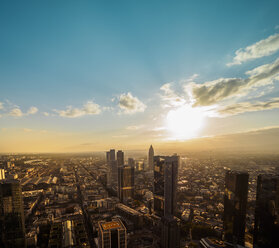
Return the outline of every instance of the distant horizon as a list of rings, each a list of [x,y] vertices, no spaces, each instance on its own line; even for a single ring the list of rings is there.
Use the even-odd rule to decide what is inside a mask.
[[[230,134],[226,134],[217,136],[197,138],[185,141],[170,141],[163,143],[153,143],[154,150],[157,151],[170,154],[175,152],[179,153],[188,152],[205,152],[228,153],[233,153],[237,152],[242,153],[258,153],[267,154],[265,153],[279,154],[279,141],[276,136],[279,135],[279,126],[277,127],[273,127]],[[147,153],[148,149],[151,144],[145,145],[141,145],[141,148],[129,148],[129,145],[124,144],[120,145],[114,145],[108,146],[103,149],[97,150],[93,148],[91,150],[83,151],[64,151],[60,152],[50,151],[41,151],[33,152],[29,151],[13,152],[0,152],[0,154],[78,154],[99,153],[103,153],[110,149],[122,150],[126,152],[138,152]],[[245,146],[248,141],[249,144],[249,139],[254,139],[254,142],[259,146]],[[262,137],[268,135],[269,132],[269,140],[268,138],[267,143],[262,143]],[[236,139],[234,140],[231,139],[231,143],[227,144],[224,142],[228,137]],[[247,139],[246,143],[243,144],[243,140]],[[270,138],[272,135],[274,139]],[[241,136],[245,135],[245,137]]]

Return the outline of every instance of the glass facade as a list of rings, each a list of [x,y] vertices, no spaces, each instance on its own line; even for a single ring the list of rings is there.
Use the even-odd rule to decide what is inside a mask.
[[[0,246],[3,247],[25,247],[25,232],[24,219],[23,204],[21,187],[19,181],[15,180],[2,180],[0,183],[0,232],[1,237]]]
[[[254,247],[259,247],[266,248],[268,247],[273,248],[278,247],[279,231],[279,176],[265,175],[259,175],[257,182],[257,193],[255,213],[254,241]]]
[[[249,177],[248,173],[243,173],[239,172],[227,171],[225,178],[225,184],[224,207],[224,217],[223,221],[224,229],[224,236],[225,240],[233,244],[244,245],[245,241],[245,224],[246,212],[248,189],[248,177]]]

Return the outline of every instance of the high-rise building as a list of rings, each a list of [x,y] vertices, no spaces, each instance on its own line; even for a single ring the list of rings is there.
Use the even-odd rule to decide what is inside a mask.
[[[107,181],[107,186],[110,188],[116,187],[117,186],[118,178],[118,173],[117,160],[112,160],[110,161],[109,162],[109,169]]]
[[[244,245],[245,241],[245,224],[246,212],[248,189],[248,179],[249,177],[248,173],[242,172],[231,171],[227,171],[225,178],[225,183],[224,206],[224,216],[223,220],[224,232],[224,240],[232,244]]]
[[[254,238],[254,248],[273,248],[278,247],[279,233],[279,176],[269,175],[259,175],[257,182],[257,191],[255,213]]]
[[[109,152],[109,158],[110,162],[111,160],[115,160],[115,150],[113,149],[112,148]]]
[[[180,233],[178,225],[177,220],[174,216],[176,212],[176,203],[178,171],[179,157],[175,155],[173,156],[155,156],[154,159],[154,210],[155,214],[161,217],[160,227],[161,229],[161,246],[164,248],[172,248],[180,247],[180,239],[179,235]]]
[[[174,215],[176,211],[176,198],[177,186],[178,166],[179,156],[154,156],[154,184],[153,188],[154,198],[154,210],[155,214],[161,217],[165,215]]]
[[[111,151],[106,152],[106,156],[108,168],[107,183],[107,187],[112,188],[112,187],[117,185],[117,161],[115,159],[115,150],[113,149],[109,150]]]
[[[154,150],[152,146],[152,144],[149,149],[148,158],[148,165],[149,169],[151,169],[152,171],[154,164],[153,166],[154,160]]]
[[[126,229],[124,225],[120,219],[116,218],[109,222],[101,221],[98,224],[98,228],[99,248],[127,248],[127,234]]]
[[[132,158],[128,158],[128,165],[134,167],[135,167],[135,160]]]
[[[118,196],[121,202],[127,202],[128,199],[134,197],[134,168],[133,166],[123,165],[125,166],[118,167]]]
[[[161,246],[164,248],[180,248],[180,232],[177,218],[173,216],[165,216],[161,218]]]
[[[119,167],[124,165],[124,151],[123,153],[120,149],[118,152],[117,150],[117,166]]]
[[[110,159],[110,152],[108,150],[106,153],[106,162],[109,163]]]
[[[22,192],[20,183],[16,180],[1,180],[0,183],[0,233],[1,237],[0,242],[0,247],[26,247],[25,234],[24,212],[22,196]]]
[[[5,178],[5,170],[0,168],[0,180],[4,180]]]

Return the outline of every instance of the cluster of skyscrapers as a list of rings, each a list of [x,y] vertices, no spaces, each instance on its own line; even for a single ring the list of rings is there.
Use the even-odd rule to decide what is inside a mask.
[[[175,155],[171,156],[154,156],[154,150],[151,145],[148,155],[148,169],[153,171],[153,213],[159,221],[158,229],[160,230],[161,238],[161,246],[164,248],[176,248],[180,247],[180,232],[179,224],[180,220],[176,217],[177,213],[177,193],[178,171],[180,160],[179,156]],[[259,175],[257,181],[257,186],[253,244],[254,248],[273,248],[278,247],[279,233],[279,176],[275,175]],[[245,224],[249,183],[249,176],[247,172],[227,171],[225,175],[224,207],[223,222],[223,239],[233,246],[245,246]],[[26,247],[24,215],[22,195],[20,181],[6,178],[2,170],[0,173],[0,247]],[[130,157],[125,165],[124,152],[120,150],[116,152],[112,149],[106,153],[106,158],[109,171],[107,178],[107,186],[115,190],[120,201],[125,204],[134,198],[135,180],[135,160]],[[99,230],[99,245],[104,248],[109,247],[127,247],[127,236],[126,227],[119,218],[115,218],[108,222],[102,221],[98,222]],[[69,243],[73,244],[72,229],[76,223],[69,221],[65,221],[63,225],[59,225],[66,230],[66,236]]]
[[[126,203],[129,199],[133,199],[134,197],[134,160],[131,158],[128,159],[128,164],[124,164],[124,152],[120,150],[118,151],[117,152],[115,157],[115,151],[116,150],[112,149],[106,153],[106,158],[109,169],[109,172],[107,178],[107,186],[112,189],[116,191],[119,198],[121,202]]]

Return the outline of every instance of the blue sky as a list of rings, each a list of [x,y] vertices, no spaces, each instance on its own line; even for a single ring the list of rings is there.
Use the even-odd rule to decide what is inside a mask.
[[[234,59],[236,50],[245,48],[279,33],[279,1],[85,1],[37,1],[1,1],[0,6],[0,100],[2,104],[0,126],[3,137],[8,140],[12,136],[21,137],[23,144],[26,134],[37,136],[31,130],[60,133],[75,133],[77,137],[69,141],[74,147],[83,142],[92,142],[96,136],[105,135],[104,147],[108,145],[113,136],[128,139],[127,127],[132,127],[139,132],[138,136],[145,137],[154,129],[164,130],[165,116],[174,106],[162,107],[164,97],[160,88],[171,81],[173,91],[182,97],[183,86],[189,83],[192,76],[198,73],[193,82],[197,85],[222,78],[248,78],[246,72],[265,64],[272,64],[278,58],[277,39],[272,44],[276,47],[266,55],[242,61],[238,64],[228,66]],[[206,115],[207,124],[199,132],[199,136],[214,135],[279,125],[278,109],[275,102],[275,107],[262,111],[247,111],[220,118],[213,115]],[[278,96],[278,81],[275,76],[268,85],[257,87],[252,95],[246,93],[241,97],[235,96],[220,100],[227,100],[225,107],[240,102],[265,102]],[[80,111],[76,118],[63,115],[62,111],[67,111],[67,105]],[[132,111],[125,103],[131,99],[135,101]],[[10,114],[14,108],[19,108],[23,113]],[[93,104],[89,110],[84,107],[89,100]],[[33,105],[37,110],[33,113],[27,113]],[[48,136],[46,143],[56,142]],[[162,133],[163,139],[168,139],[170,135]],[[125,104],[120,108],[121,95]],[[65,145],[61,143],[60,149],[64,149]],[[267,92],[258,97],[263,90]],[[154,139],[149,137],[148,142]]]

